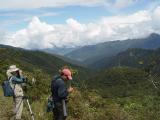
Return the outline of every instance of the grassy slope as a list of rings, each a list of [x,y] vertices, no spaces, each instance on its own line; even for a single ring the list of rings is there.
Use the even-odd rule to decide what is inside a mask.
[[[83,80],[90,72],[90,71],[78,66],[72,65],[51,55],[42,52],[36,51],[26,51],[21,49],[9,48],[0,48],[0,55],[1,53],[0,60],[0,68],[1,72],[0,73],[0,80],[1,82],[6,78],[5,75],[6,70],[10,64],[15,64],[19,67],[22,68],[24,75],[27,75],[29,79],[29,83],[31,83],[31,79],[34,77],[36,80],[36,84],[32,84],[31,86],[28,86],[28,90],[27,94],[30,98],[29,99],[31,103],[33,110],[34,111],[36,120],[50,120],[52,119],[52,115],[45,112],[46,108],[47,98],[49,96],[50,92],[50,85],[51,79],[53,74],[56,74],[59,69],[60,68],[65,65],[67,65],[79,71],[79,74],[74,74],[74,78],[77,78],[73,82],[74,87],[76,84],[77,88],[76,91],[70,96],[69,107],[70,114],[69,115],[68,120],[94,120],[106,118],[105,109],[101,104],[104,104],[105,101],[97,94],[93,94],[93,95],[89,97],[88,94],[87,90],[83,85],[80,88],[77,81],[79,80]],[[2,90],[0,88],[0,111],[3,111],[3,112],[0,113],[0,118],[6,116],[5,120],[9,119],[9,113],[11,113],[12,107],[12,98],[4,98],[2,94]],[[92,96],[97,98],[103,100],[104,102],[100,102],[94,99],[94,103],[100,104],[99,108],[93,105],[90,105],[90,100]],[[24,108],[23,117],[24,120],[29,120],[29,116],[25,106]],[[83,87],[83,89],[83,90],[87,92],[86,94],[80,92],[82,88]],[[5,111],[2,109],[5,108]],[[104,111],[105,112],[100,112],[100,111]]]
[[[3,120],[8,120],[9,118],[9,113],[11,113],[12,106],[11,102],[12,98],[8,98],[4,97],[0,86],[0,119]]]
[[[149,120],[153,119],[155,120],[159,120],[160,106],[160,102],[159,91],[154,89],[153,85],[147,80],[146,76],[147,76],[145,72],[139,69],[131,68],[122,67],[118,68],[113,68],[97,75],[89,79],[90,88],[87,87],[85,82],[79,87],[75,87],[77,88],[73,94],[71,94],[69,104],[69,115],[68,120]],[[58,69],[57,65],[63,65],[59,59],[53,58],[47,54],[39,52],[12,50],[1,49],[3,56],[0,56],[2,58],[0,62],[2,73],[1,71],[0,76],[1,80],[4,79],[4,75],[8,64],[15,63],[22,68],[23,68],[24,72],[30,79],[34,77],[37,80],[35,85],[29,87],[28,93],[31,98],[30,99],[32,106],[34,112],[37,120],[51,120],[51,114],[46,114],[45,109],[46,104],[47,100],[46,99],[49,93],[50,75],[51,74],[53,65],[50,69],[46,69],[46,65],[49,68],[53,61],[55,70]],[[11,111],[9,110],[12,106],[11,100],[7,101],[4,97],[0,96],[0,100],[1,102],[0,106],[0,111],[2,111],[1,107],[2,108],[5,106],[6,111]],[[23,117],[25,120],[29,120],[27,113],[29,112],[24,112]],[[80,69],[82,71],[84,76],[87,76],[84,73],[89,73],[84,70]],[[14,62],[10,61],[13,56],[17,56],[13,60]],[[9,101],[9,108],[4,104]],[[83,80],[82,77],[78,79]],[[82,73],[78,74],[82,76]],[[47,80],[49,82],[43,82]]]
[[[159,120],[160,114],[160,101],[159,103],[160,97],[159,98],[160,91],[160,87],[159,85],[159,89],[155,89],[153,85],[148,77],[147,73],[140,69],[135,68],[121,67],[116,67],[107,70],[96,76],[88,81],[88,85],[89,85],[91,89],[97,87],[98,91],[98,93],[102,95],[106,100],[108,103],[108,101],[112,101],[113,103],[111,104],[117,104],[119,108],[115,110],[119,109],[123,111],[121,117],[129,116],[125,119],[121,119],[124,120],[151,120],[151,119],[155,120]],[[112,119],[115,120],[117,119]]]
[[[12,48],[0,48],[0,65],[1,65],[0,69],[4,75],[9,65],[14,64],[15,64],[19,67],[29,72],[33,72],[34,70],[38,69],[42,70],[42,72],[46,73],[52,76],[52,75],[56,74],[61,67],[65,66],[69,66],[73,69],[77,70],[79,74],[78,73],[75,79],[85,78],[86,75],[91,73],[90,70],[88,70],[85,68],[80,67],[75,65],[73,65],[58,58],[54,56],[43,52],[37,51],[28,51],[20,49]],[[0,78],[3,77],[4,80],[4,77],[5,76],[0,76]]]

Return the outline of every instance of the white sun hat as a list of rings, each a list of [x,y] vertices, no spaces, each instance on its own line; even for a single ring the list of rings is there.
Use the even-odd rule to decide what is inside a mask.
[[[15,66],[17,65],[11,65],[8,70],[8,72],[12,73],[13,72],[14,72],[21,70]]]

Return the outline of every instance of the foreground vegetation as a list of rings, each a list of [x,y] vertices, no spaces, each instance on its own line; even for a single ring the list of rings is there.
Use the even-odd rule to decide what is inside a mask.
[[[75,80],[72,81],[72,84],[75,89],[73,93],[69,96],[69,100],[68,104],[69,112],[68,120],[159,120],[160,116],[160,93],[159,89],[160,87],[157,83],[157,89],[153,84],[152,80],[156,80],[152,73],[151,76],[145,69],[129,67],[114,67],[97,73],[92,76],[90,76],[92,72],[86,69],[80,67],[74,66],[55,57],[51,55],[45,53],[34,51],[28,51],[13,49],[4,48],[0,50],[0,72],[0,83],[6,79],[5,73],[10,64],[15,64],[23,70],[25,76],[29,77],[28,85],[28,89],[26,94],[29,98],[31,105],[35,115],[36,120],[52,120],[52,113],[46,113],[46,109],[47,99],[50,94],[50,83],[53,75],[57,74],[57,72],[62,66],[67,65],[71,67],[74,72],[74,76]],[[12,109],[12,98],[5,98],[2,93],[2,89],[0,89],[0,116],[1,120],[7,120],[11,117]],[[26,105],[23,114],[23,120],[29,120],[29,114]],[[159,76],[157,71],[156,72],[150,69],[158,75],[156,82],[159,82]],[[157,67],[156,70],[159,70]]]

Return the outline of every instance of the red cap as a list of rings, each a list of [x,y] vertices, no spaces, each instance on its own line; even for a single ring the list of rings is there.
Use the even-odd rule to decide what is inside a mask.
[[[62,70],[62,72],[66,77],[67,75],[68,80],[72,80],[72,74],[70,70],[66,68]]]

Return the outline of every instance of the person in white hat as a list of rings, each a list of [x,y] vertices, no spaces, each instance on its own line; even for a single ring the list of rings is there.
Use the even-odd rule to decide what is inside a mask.
[[[16,65],[11,65],[7,71],[7,73],[6,73],[8,77],[9,80],[10,78],[11,82],[11,87],[13,88],[14,92],[13,100],[15,105],[14,108],[14,110],[15,120],[21,120],[21,117],[23,109],[23,99],[24,95],[22,87],[22,83],[24,83],[24,80],[22,76],[22,72],[18,67],[17,69]]]

